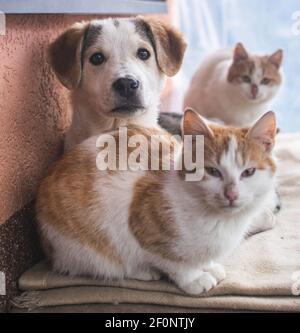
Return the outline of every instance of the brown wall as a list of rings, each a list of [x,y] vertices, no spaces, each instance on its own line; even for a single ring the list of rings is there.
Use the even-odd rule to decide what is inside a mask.
[[[0,36],[0,224],[4,223],[14,212],[22,207],[33,198],[38,183],[51,162],[56,159],[61,151],[63,134],[68,125],[69,119],[67,91],[58,82],[52,73],[46,61],[46,48],[51,40],[72,23],[84,19],[92,19],[91,16],[84,17],[57,15],[7,15],[6,36]]]

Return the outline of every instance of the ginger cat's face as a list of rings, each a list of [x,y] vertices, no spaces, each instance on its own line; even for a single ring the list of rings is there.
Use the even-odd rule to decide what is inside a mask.
[[[209,128],[201,117],[190,110],[186,111],[183,130],[185,134],[200,135],[204,135],[204,158],[205,174],[203,179],[195,184],[191,184],[191,190],[201,195],[201,199],[205,202],[209,210],[226,213],[233,214],[248,208],[260,200],[270,189],[273,185],[273,178],[275,171],[275,165],[271,156],[271,152],[274,142],[274,138],[276,134],[276,124],[274,112],[269,112],[259,119],[253,127],[249,129],[242,129],[209,125]]]
[[[282,77],[280,71],[283,55],[283,51],[279,50],[269,56],[257,56],[249,55],[241,43],[238,43],[234,50],[233,61],[228,73],[228,82],[231,83],[236,91],[250,103],[261,103],[269,101],[275,96],[279,89],[282,81]]]

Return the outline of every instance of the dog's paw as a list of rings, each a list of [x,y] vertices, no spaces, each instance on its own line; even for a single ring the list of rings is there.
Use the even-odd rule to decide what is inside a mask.
[[[181,286],[181,289],[187,293],[193,295],[199,295],[205,292],[207,292],[216,286],[218,282],[214,276],[208,272],[203,272],[198,278],[191,282],[185,285]]]

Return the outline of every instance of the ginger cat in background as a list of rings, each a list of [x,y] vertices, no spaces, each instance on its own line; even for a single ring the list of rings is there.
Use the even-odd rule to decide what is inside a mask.
[[[201,63],[192,80],[184,101],[184,107],[191,107],[204,116],[209,119],[221,122],[227,125],[240,126],[250,126],[263,114],[270,109],[270,103],[277,94],[282,84],[282,75],[280,70],[283,58],[283,51],[279,50],[269,56],[259,56],[249,54],[241,43],[238,43],[233,52],[226,50],[218,51],[206,57]]]
[[[264,211],[274,193],[274,179],[276,167],[272,158],[272,150],[276,133],[276,124],[274,112],[266,113],[251,129],[240,129],[218,125],[208,125],[198,114],[191,110],[187,110],[184,115],[182,129],[184,135],[204,135],[204,178],[199,181],[185,181],[186,169],[177,171],[173,168],[169,171],[133,171],[129,170],[101,171],[96,167],[96,157],[99,152],[96,148],[97,138],[93,137],[80,144],[62,158],[52,169],[39,188],[36,207],[38,221],[44,246],[55,270],[73,275],[89,275],[93,277],[116,278],[130,278],[144,280],[160,279],[160,272],[164,274],[186,293],[198,295],[211,289],[226,277],[224,268],[216,262],[229,253],[238,245],[249,228],[253,219]],[[165,135],[163,140],[170,141],[170,135],[161,130],[133,127],[128,129],[128,136],[142,135],[150,142],[155,134]],[[181,146],[177,150],[174,165],[186,152]],[[194,157],[197,152],[194,144],[190,151]],[[118,143],[120,132],[112,132]]]

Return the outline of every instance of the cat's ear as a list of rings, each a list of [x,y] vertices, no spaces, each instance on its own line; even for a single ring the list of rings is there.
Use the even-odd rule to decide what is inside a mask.
[[[233,54],[233,61],[236,63],[243,61],[248,59],[249,56],[245,48],[242,43],[237,43],[237,45],[235,47]]]
[[[266,151],[269,152],[271,151],[274,145],[275,139],[277,132],[276,117],[274,112],[270,111],[269,111],[260,118],[252,127],[248,132],[247,137],[256,140],[261,144],[264,146]]]
[[[182,132],[183,136],[186,135],[202,135],[206,137],[211,138],[214,136],[212,131],[206,123],[204,119],[195,111],[191,108],[187,108],[184,113],[184,115],[182,125]]]
[[[283,50],[281,49],[279,49],[268,58],[269,62],[276,66],[277,68],[281,68],[280,67],[282,63],[283,57]]]

